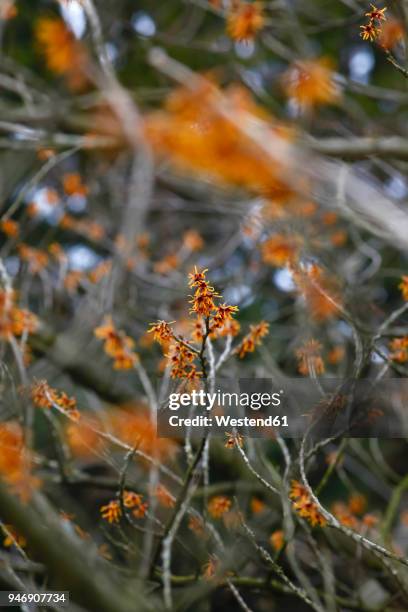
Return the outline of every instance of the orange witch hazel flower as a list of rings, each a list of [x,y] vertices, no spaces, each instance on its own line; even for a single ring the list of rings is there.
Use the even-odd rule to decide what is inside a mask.
[[[195,266],[194,272],[189,275],[190,279],[189,286],[196,288],[195,294],[192,297],[191,302],[193,305],[190,312],[194,312],[198,315],[205,317],[209,317],[212,311],[216,310],[214,299],[221,297],[215,291],[213,287],[211,287],[206,279],[207,268],[200,273]]]
[[[404,363],[408,361],[408,337],[395,338],[391,341],[389,345],[390,351],[390,359],[399,363]]]
[[[162,320],[155,323],[150,323],[151,327],[148,331],[148,333],[153,333],[153,339],[161,344],[167,344],[173,337],[173,331],[170,326],[170,324]]]
[[[123,496],[123,506],[132,511],[133,516],[137,518],[143,518],[145,515],[148,507],[147,503],[143,502],[143,496],[131,491],[124,491]],[[122,512],[121,505],[119,500],[112,500],[100,508],[101,515],[103,519],[110,523],[117,523],[121,520]]]
[[[252,40],[256,35],[265,25],[265,19],[263,11],[263,5],[259,2],[247,3],[249,2],[236,2],[233,6],[227,18],[227,32],[232,39],[239,42]]]
[[[264,501],[257,497],[253,497],[251,500],[250,505],[251,510],[253,514],[258,514],[264,511],[266,507],[266,503]]]
[[[155,424],[152,422],[150,414],[145,408],[139,404],[131,404],[120,409],[110,410],[107,420],[114,435],[127,444],[133,447],[137,444],[138,448],[145,453],[155,458],[159,461],[166,461],[174,459],[179,448],[177,442],[170,438],[158,438]]]
[[[231,505],[231,501],[228,497],[224,496],[215,496],[209,501],[208,506],[208,511],[210,515],[214,518],[221,518],[224,514],[230,510]]]
[[[26,447],[24,443],[24,434],[20,425],[15,421],[10,421],[5,423],[0,423],[0,477],[20,496],[23,501],[27,501],[30,497],[33,490],[39,486],[40,482],[37,478],[32,475],[33,459],[31,452]]]
[[[187,249],[192,252],[201,250],[203,248],[204,244],[203,238],[201,236],[196,230],[191,229],[186,231],[183,236],[183,246]]]
[[[68,83],[75,89],[80,89],[86,82],[83,69],[86,62],[86,56],[85,51],[81,44],[76,40],[74,35],[68,28],[62,19],[45,17],[38,20],[36,26],[35,35],[40,48],[45,57],[47,66],[49,70],[57,75],[68,77]]]
[[[264,262],[272,266],[284,266],[288,263],[296,259],[298,250],[297,240],[293,237],[286,236],[277,234],[267,239],[261,246],[262,258]]]
[[[124,491],[123,498],[123,503],[125,507],[132,510],[132,514],[137,518],[143,518],[146,513],[148,508],[148,504],[143,501],[143,496],[132,491]]]
[[[10,219],[5,219],[0,222],[0,230],[7,236],[11,238],[14,238],[18,236],[19,232],[19,225],[17,222]]]
[[[404,301],[408,301],[408,275],[404,275],[403,277],[402,275],[402,280],[398,287],[401,291]]]
[[[361,30],[360,35],[363,39],[364,40],[374,41],[379,35],[381,31],[379,28],[377,28],[373,22],[370,22],[370,23],[360,26]]]
[[[371,4],[371,9],[369,12],[365,13],[365,16],[369,17],[371,22],[375,20],[381,22],[379,21],[384,21],[386,20],[386,16],[384,14],[387,9],[387,7],[385,7],[381,9],[377,8],[375,5]]]
[[[101,507],[100,510],[102,518],[111,523],[119,523],[122,513],[119,501],[117,500],[112,500],[107,504]]]
[[[191,380],[195,380],[201,377],[202,373],[198,371],[193,361],[195,357],[194,352],[181,342],[177,342],[172,345],[169,353],[167,356],[171,366],[171,378],[186,378]]]
[[[78,173],[71,173],[67,174],[64,174],[63,179],[63,187],[64,191],[68,196],[75,195],[82,196],[86,196],[88,192],[88,188],[82,183],[82,179]]]
[[[4,289],[0,291],[0,338],[11,341],[11,337],[20,337],[26,334],[32,334],[38,329],[39,323],[37,317],[28,310],[19,308],[16,304],[16,294],[11,290]]]
[[[249,353],[255,351],[256,346],[261,344],[262,340],[269,332],[269,325],[266,321],[262,321],[255,325],[250,325],[250,331],[243,339],[239,345],[235,350],[239,357],[239,358],[243,358]]]
[[[304,60],[297,62],[287,70],[283,77],[283,87],[285,92],[288,97],[293,99],[305,110],[318,106],[337,102],[340,96],[340,92],[334,81],[334,76],[331,66],[330,60],[326,58],[321,58],[314,60]]]
[[[167,156],[175,167],[182,171],[194,173],[222,184],[245,189],[252,192],[285,201],[289,196],[293,195],[293,188],[282,178],[285,174],[283,170],[290,161],[283,155],[271,163],[263,151],[239,126],[241,119],[244,126],[249,120],[264,121],[265,138],[275,139],[285,148],[293,138],[293,130],[271,121],[263,108],[255,104],[249,92],[243,88],[235,86],[222,90],[208,80],[201,78],[197,89],[178,88],[169,97],[163,110],[149,113],[145,119],[146,135],[154,150],[158,156]],[[219,105],[220,98],[229,109],[231,119],[225,116]]]
[[[26,538],[18,533],[12,525],[3,525],[2,528],[5,534],[5,537],[3,541],[3,547],[9,548],[15,545],[21,548],[25,548],[27,544]]]
[[[134,341],[122,331],[117,331],[111,316],[106,316],[102,325],[96,328],[94,331],[95,336],[99,339],[104,340],[104,352],[114,360],[114,369],[121,370],[125,370],[132,369],[136,364],[138,360],[137,354],[133,351]]]
[[[276,530],[271,534],[270,539],[271,546],[273,547],[276,552],[280,551],[283,547],[285,542],[283,530]]]
[[[311,498],[306,488],[300,482],[293,480],[291,484],[291,488],[289,496],[293,501],[293,508],[302,518],[306,518],[312,526],[323,526],[327,525],[327,521]]]
[[[80,414],[77,408],[77,403],[75,398],[68,396],[65,392],[54,389],[44,380],[39,381],[34,381],[34,382],[31,388],[31,398],[34,405],[39,408],[48,409],[54,408],[64,414],[72,421],[78,421],[80,417]]]

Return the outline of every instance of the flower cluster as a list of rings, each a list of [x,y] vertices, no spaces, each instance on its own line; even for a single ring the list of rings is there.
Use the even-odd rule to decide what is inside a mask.
[[[207,269],[200,271],[199,272],[195,266],[194,272],[189,274],[189,286],[196,289],[191,301],[192,305],[191,311],[198,315],[206,318],[210,317],[211,313],[217,309],[214,299],[220,298],[220,295],[216,293],[213,287],[211,287],[206,279],[206,275]],[[236,307],[230,307],[237,309]]]
[[[71,196],[86,196],[88,193],[88,187],[83,184],[81,176],[77,173],[68,173],[63,175],[63,188],[66,195]]]
[[[231,509],[231,501],[228,497],[220,495],[221,496],[216,496],[211,499],[208,503],[208,511],[210,515],[214,518],[220,518]]]
[[[31,388],[31,398],[34,405],[39,408],[46,409],[54,408],[62,413],[72,421],[78,421],[80,418],[80,414],[77,407],[76,399],[68,396],[65,392],[54,389],[44,380],[34,382]]]
[[[298,61],[285,72],[282,82],[285,93],[288,97],[292,99],[304,110],[309,110],[314,107],[337,102],[340,97],[340,92],[334,81],[334,74],[331,68],[331,62],[326,57],[314,60],[306,60]]]
[[[145,119],[146,135],[157,155],[168,157],[176,168],[195,173],[222,184],[243,188],[279,202],[287,202],[294,194],[293,187],[284,179],[286,163],[283,155],[275,159],[272,164],[261,148],[238,127],[241,122],[244,126],[250,119],[258,123],[263,119],[263,134],[265,139],[276,139],[284,146],[293,139],[293,131],[287,127],[270,121],[266,111],[257,105],[245,89],[234,86],[222,91],[210,82],[203,79],[201,84],[193,91],[187,88],[179,88],[170,95],[163,110],[150,113]],[[220,98],[228,109],[231,119],[227,118],[219,108]]]
[[[123,507],[132,511],[132,515],[136,518],[143,518],[146,514],[149,505],[143,501],[143,496],[131,491],[124,491],[123,496]],[[110,523],[117,523],[120,521],[122,514],[121,504],[119,500],[110,500],[108,503],[100,508],[100,512],[103,519]]]
[[[368,18],[368,22],[360,27],[362,31],[361,31],[360,35],[364,40],[368,40],[373,41],[381,34],[381,27],[379,27],[382,21],[386,21],[385,11],[388,9],[385,7],[380,9],[375,6],[371,3],[371,10],[364,15]]]
[[[262,340],[269,332],[269,323],[262,321],[259,323],[254,325],[250,325],[250,332],[244,337],[239,345],[235,350],[238,355],[241,359],[245,357],[248,353],[254,352],[256,347],[261,344]]]
[[[196,314],[196,318],[191,336],[191,343],[204,343],[207,337],[215,338],[224,335],[235,335],[239,330],[239,325],[233,318],[239,307],[217,302],[222,298],[209,283],[206,277],[207,269],[199,270],[195,267],[193,272],[189,274],[189,286],[195,290],[190,300],[191,306],[190,313]],[[169,323],[160,320],[152,324],[148,332],[153,334],[153,338],[162,345],[166,352],[166,356],[171,367],[171,378],[185,378],[191,380],[197,380],[204,374],[198,370],[194,361],[199,357],[200,353],[196,348],[182,338],[177,336]]]
[[[16,296],[14,292],[10,290],[5,289],[0,291],[0,338],[9,340],[13,337],[20,337],[31,334],[37,330],[39,325],[37,317],[28,310],[19,308],[16,304]]]
[[[196,380],[203,376],[201,372],[197,370],[197,366],[193,362],[195,358],[195,354],[183,341],[178,341],[171,345],[169,353],[167,355],[171,368],[171,378],[185,378],[191,380]]]
[[[0,229],[4,234],[10,238],[15,238],[18,236],[19,232],[19,224],[15,221],[11,219],[3,219],[0,223]]]
[[[48,265],[49,261],[49,257],[47,253],[41,250],[21,242],[17,248],[20,259],[27,264],[29,272],[35,275],[40,273]]]
[[[408,360],[408,337],[407,336],[403,337],[394,339],[390,342],[389,347],[391,351],[390,355],[390,359],[399,363],[406,363]]]
[[[281,267],[291,263],[297,260],[298,252],[298,246],[297,241],[294,236],[287,236],[279,234],[276,234],[264,241],[261,246],[262,258],[265,263],[272,266]]]
[[[234,3],[227,17],[227,32],[232,39],[238,42],[253,40],[258,32],[265,26],[265,19],[262,4],[259,2],[248,3],[239,1]]]
[[[283,547],[285,543],[284,533],[283,530],[275,530],[271,535],[269,540],[271,545],[276,552],[279,552]]]
[[[95,336],[99,339],[104,340],[104,350],[106,354],[114,360],[113,368],[119,370],[128,370],[133,368],[136,364],[138,360],[138,356],[133,350],[135,343],[132,339],[123,332],[116,329],[110,316],[106,316],[104,320],[103,324],[95,329],[94,332]]]
[[[339,521],[343,525],[360,532],[374,527],[378,522],[378,517],[369,513],[364,514],[367,506],[367,500],[364,495],[357,493],[350,495],[347,504],[340,500],[334,503],[331,508],[332,513]]]
[[[158,438],[155,424],[152,420],[149,411],[142,405],[138,403],[133,403],[110,411],[107,420],[110,430],[121,440],[133,448],[137,443],[139,450],[155,458],[159,461],[171,460],[175,458],[178,450],[178,446],[177,442],[170,438]]]
[[[74,90],[81,90],[87,82],[85,75],[87,61],[87,56],[83,46],[77,40],[72,32],[61,19],[51,18],[48,17],[39,19],[36,26],[36,38],[40,49],[45,57],[47,68],[52,72],[58,76],[65,76],[70,87]]]
[[[3,547],[9,548],[15,545],[21,548],[25,548],[27,544],[26,538],[17,532],[15,528],[11,525],[5,525],[1,527],[5,533],[5,537],[3,541]]]
[[[401,291],[404,301],[408,301],[408,276],[406,275],[405,274],[402,278],[401,282],[398,286],[398,287]]]
[[[26,446],[24,442],[24,432],[20,425],[15,421],[10,421],[5,423],[0,423],[0,476],[24,501],[28,500],[34,489],[38,487],[39,483],[38,479],[32,475],[33,459],[31,452]]]
[[[306,488],[302,484],[295,480],[293,480],[291,484],[291,488],[289,496],[293,501],[293,507],[300,517],[307,519],[312,526],[319,526],[324,527],[327,523],[327,521],[311,498]]]
[[[170,324],[162,320],[160,320],[155,323],[151,323],[151,327],[148,331],[148,333],[153,333],[153,339],[159,343],[163,345],[167,345],[174,336],[172,328],[171,329]]]

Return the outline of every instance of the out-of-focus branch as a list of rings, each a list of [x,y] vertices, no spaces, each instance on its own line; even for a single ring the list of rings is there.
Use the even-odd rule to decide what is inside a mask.
[[[372,156],[376,156],[384,158],[395,158],[408,160],[408,138],[394,136],[374,138],[372,137],[350,138],[342,138],[308,139],[308,143],[315,152],[326,155],[330,157],[342,157],[346,159],[359,159]]]
[[[0,503],[2,518],[13,524],[26,539],[37,557],[47,566],[55,581],[55,585],[62,584],[69,590],[73,599],[87,606],[87,609],[104,612],[130,612],[136,609],[148,610],[150,608],[140,589],[134,588],[130,591],[98,556],[96,550],[92,552],[89,547],[85,547],[78,537],[67,532],[61,525],[57,515],[45,499],[39,492],[35,494],[29,504],[25,505],[10,493],[4,485],[0,483]]]

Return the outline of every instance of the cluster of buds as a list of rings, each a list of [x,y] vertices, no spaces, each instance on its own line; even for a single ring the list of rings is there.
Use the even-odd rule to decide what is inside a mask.
[[[124,491],[123,496],[123,506],[127,509],[131,510],[134,517],[139,518],[143,518],[146,514],[149,505],[143,501],[143,496],[132,491]],[[120,521],[122,514],[122,508],[119,500],[112,500],[100,508],[101,516],[110,523],[117,523]]]
[[[61,412],[71,420],[78,421],[80,417],[80,414],[77,407],[76,399],[68,396],[65,392],[54,389],[44,380],[39,381],[35,381],[31,388],[31,398],[34,405],[39,408],[46,409],[54,408]]]
[[[306,488],[302,484],[295,480],[293,480],[291,484],[291,490],[289,496],[293,501],[293,507],[300,517],[307,519],[312,526],[317,526],[324,527],[327,523],[326,518],[322,515],[314,501],[311,498]]]
[[[239,346],[237,347],[236,352],[241,359],[246,356],[246,354],[254,352],[256,347],[261,344],[262,340],[269,332],[269,325],[266,321],[262,321],[255,325],[250,325],[250,331],[242,340]]]
[[[135,344],[133,340],[123,332],[116,330],[111,317],[107,315],[102,325],[94,330],[94,333],[97,338],[104,340],[104,350],[106,354],[114,360],[113,368],[117,370],[128,370],[133,368],[136,364],[138,360],[138,356],[133,350]]]
[[[363,40],[368,40],[372,41],[376,40],[381,33],[381,28],[379,27],[382,21],[386,21],[386,17],[384,14],[387,9],[386,7],[379,9],[371,3],[371,10],[364,15],[368,17],[368,22],[360,27],[362,30],[360,34]]]

